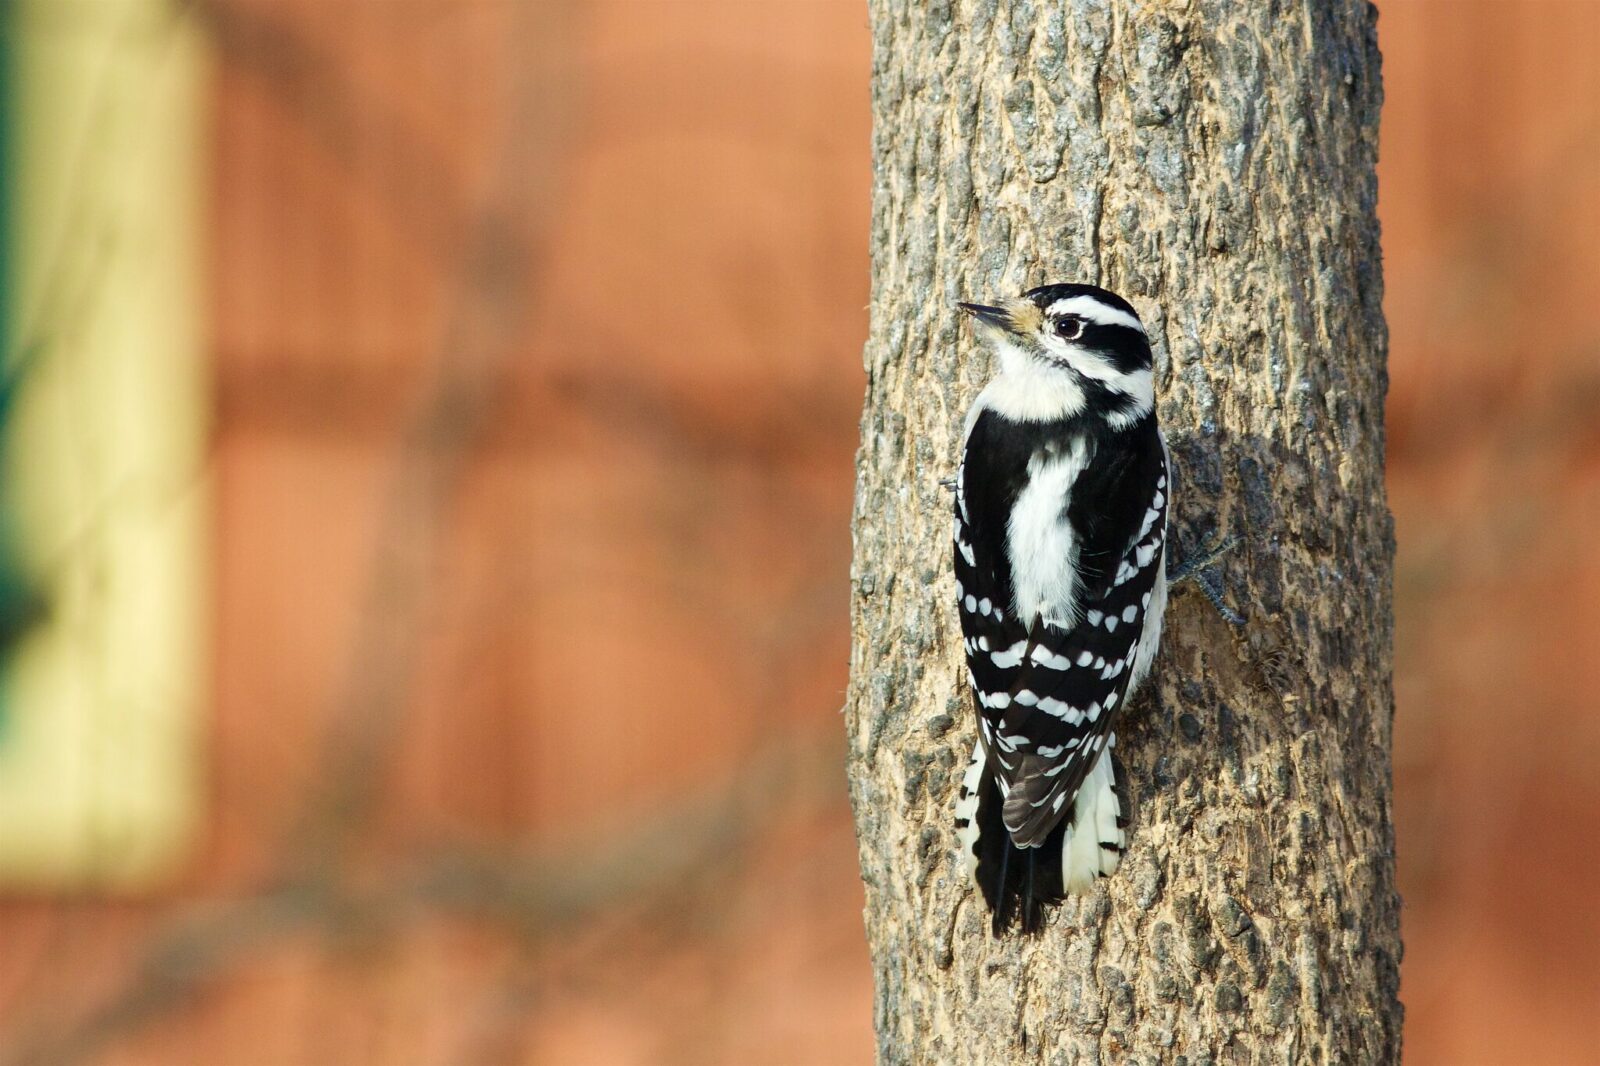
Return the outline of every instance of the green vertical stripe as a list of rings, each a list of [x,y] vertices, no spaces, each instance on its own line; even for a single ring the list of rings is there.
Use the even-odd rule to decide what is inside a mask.
[[[12,457],[11,425],[15,404],[22,383],[24,362],[17,350],[15,303],[16,285],[15,270],[16,166],[14,133],[16,112],[14,51],[17,45],[18,18],[15,4],[6,0],[0,4],[0,354],[0,475],[7,471]],[[0,477],[0,742],[4,739],[9,707],[9,689],[2,672],[8,667],[11,651],[38,613],[38,597],[21,564],[13,495],[7,478]]]

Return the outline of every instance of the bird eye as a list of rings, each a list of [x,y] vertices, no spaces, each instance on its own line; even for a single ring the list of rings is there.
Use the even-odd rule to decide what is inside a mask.
[[[1081,336],[1084,328],[1084,321],[1076,315],[1065,315],[1055,321],[1055,332],[1062,338],[1068,340],[1075,340]]]

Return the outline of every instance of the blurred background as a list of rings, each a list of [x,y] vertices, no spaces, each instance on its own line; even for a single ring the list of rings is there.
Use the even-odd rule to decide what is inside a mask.
[[[0,81],[0,337],[0,1064],[869,1063],[872,993],[842,766],[850,507],[868,283],[870,41],[861,0],[17,0],[5,6]],[[1389,483],[1398,525],[1395,794],[1405,912],[1406,1057],[1413,1063],[1592,1063],[1600,1034],[1600,552],[1600,3],[1577,0],[1390,0],[1379,5],[1387,98],[1380,169],[1391,349]]]

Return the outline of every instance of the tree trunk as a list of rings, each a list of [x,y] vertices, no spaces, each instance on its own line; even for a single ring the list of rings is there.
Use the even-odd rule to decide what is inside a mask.
[[[849,766],[877,987],[876,1018],[881,1062],[1390,1063],[1400,1058],[1399,933],[1390,806],[1392,526],[1383,487],[1385,347],[1374,168],[1381,92],[1373,10],[1367,3],[1106,2],[874,1],[874,279],[856,508]],[[1190,585],[1175,591],[1158,666],[1117,731],[1132,802],[1129,849],[1119,873],[1056,910],[1042,936],[995,939],[956,854],[952,803],[974,735],[950,570],[950,495],[963,416],[990,369],[950,305],[958,299],[1003,297],[1049,281],[1094,281],[1129,297],[1150,327],[1161,416],[1176,462],[1175,555],[1209,532],[1246,538],[1222,563],[1224,587],[1249,624],[1235,632]]]

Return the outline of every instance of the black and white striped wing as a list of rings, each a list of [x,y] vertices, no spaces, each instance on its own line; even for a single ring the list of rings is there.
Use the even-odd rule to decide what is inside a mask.
[[[1006,665],[1003,655],[995,655],[1027,636],[1024,624],[1011,613],[1012,589],[1008,565],[998,547],[1004,540],[976,526],[968,509],[966,482],[967,467],[964,461],[956,476],[956,504],[954,526],[954,562],[958,607],[969,670],[969,678],[982,720],[986,694],[1007,691],[1015,675],[1014,664]]]

